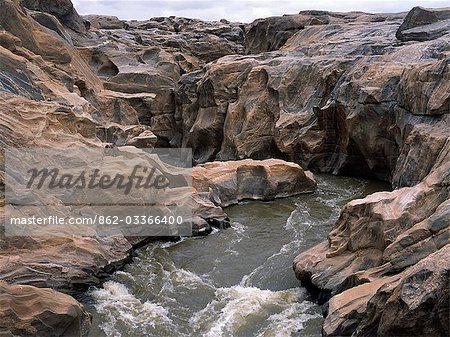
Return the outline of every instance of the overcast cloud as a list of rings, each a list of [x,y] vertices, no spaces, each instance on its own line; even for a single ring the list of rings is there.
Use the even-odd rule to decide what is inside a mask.
[[[318,0],[312,1],[302,0],[298,1],[288,0],[224,0],[220,1],[208,0],[168,0],[164,1],[152,0],[137,1],[131,0],[113,0],[109,1],[85,0],[73,0],[75,7],[80,14],[94,14],[115,15],[122,19],[136,19],[141,20],[159,16],[168,16],[172,15],[210,20],[217,20],[225,18],[231,21],[250,22],[257,18],[286,14],[293,14],[305,9],[317,9],[335,11],[345,11],[386,12],[396,12],[407,11],[415,6],[432,7],[449,7],[449,0],[426,0],[420,1],[410,0],[406,1],[384,0],[351,0],[347,1],[337,0]]]

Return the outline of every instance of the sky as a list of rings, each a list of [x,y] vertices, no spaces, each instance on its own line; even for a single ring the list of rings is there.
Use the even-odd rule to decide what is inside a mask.
[[[167,0],[163,1],[157,0],[112,0],[108,1],[102,0],[72,0],[77,11],[81,14],[94,14],[113,15],[126,20],[136,19],[141,20],[159,16],[169,16],[173,15],[208,20],[218,20],[225,18],[231,21],[250,22],[258,18],[286,14],[294,14],[306,9],[316,9],[334,11],[346,11],[385,12],[398,12],[407,11],[415,6],[432,7],[450,7],[450,0],[357,0],[344,1],[340,0],[226,0]]]

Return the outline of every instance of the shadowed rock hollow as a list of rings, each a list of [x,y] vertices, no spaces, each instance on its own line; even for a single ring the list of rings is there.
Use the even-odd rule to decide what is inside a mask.
[[[450,17],[448,9],[434,10],[417,7],[404,14],[333,13],[324,11],[304,11],[296,15],[259,19],[250,24],[215,22],[173,17],[130,22],[99,15],[80,17],[69,1],[0,0],[0,141],[3,146],[29,146],[62,147],[79,146],[192,147],[198,181],[198,191],[194,195],[194,226],[198,233],[210,231],[209,226],[228,221],[222,207],[249,197],[264,198],[310,191],[315,185],[301,167],[318,172],[372,177],[391,182],[395,191],[374,194],[345,206],[327,241],[297,256],[293,267],[302,283],[328,302],[324,336],[448,336],[448,294],[450,106]],[[133,247],[144,242],[117,238],[75,238],[56,240],[6,238],[1,234],[0,277],[8,282],[0,296],[0,310],[9,320],[0,329],[18,332],[11,327],[18,322],[26,329],[31,325],[43,335],[62,335],[67,326],[33,325],[34,317],[42,318],[39,309],[26,320],[10,311],[16,296],[15,284],[49,287],[72,293],[85,289],[128,261]],[[42,323],[63,311],[62,321],[79,320],[78,330],[67,329],[70,336],[84,334],[89,324],[81,307],[64,295],[55,293],[59,312],[46,313]],[[47,290],[28,287],[39,303],[48,301]],[[278,165],[255,161],[272,158],[292,161]],[[240,169],[238,163],[204,163],[215,160],[228,161],[244,160]],[[260,195],[248,187],[256,180]],[[246,180],[245,188],[234,182]]]

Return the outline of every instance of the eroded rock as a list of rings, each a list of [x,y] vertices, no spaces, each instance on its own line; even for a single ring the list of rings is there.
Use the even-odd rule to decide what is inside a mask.
[[[44,12],[51,14],[55,16],[65,25],[71,29],[79,33],[86,33],[87,29],[86,25],[84,21],[78,14],[73,6],[72,2],[69,0],[20,0],[24,7],[32,10]]]
[[[90,316],[77,301],[68,295],[62,294],[50,289],[39,289],[34,287],[23,285],[8,285],[4,282],[0,280],[0,333],[5,336],[42,337],[58,336],[65,337],[71,337],[78,336],[83,337],[88,336],[89,328],[91,324],[91,320]]]
[[[450,8],[442,9],[428,9],[421,7],[414,7],[407,15],[405,19],[397,31],[396,35],[399,40],[406,41],[423,41],[432,40],[447,34],[450,32]]]
[[[225,207],[237,203],[242,200],[250,199],[257,200],[272,200],[276,198],[292,196],[303,193],[310,193],[314,191],[316,187],[316,183],[311,172],[303,170],[298,164],[290,163],[280,160],[271,159],[262,161],[247,160],[226,162],[216,162],[204,164],[194,167],[193,172],[193,187],[199,192],[209,192],[212,199],[216,204]]]
[[[448,281],[448,268],[446,255],[450,246],[449,182],[450,164],[450,139],[447,134],[447,139],[428,174],[419,184],[389,192],[376,193],[360,200],[353,201],[345,206],[338,221],[325,242],[297,256],[294,262],[294,271],[304,285],[321,294],[323,300],[330,299],[328,316],[324,326],[324,335],[329,336],[351,335],[356,336],[406,334],[413,336],[433,335],[444,336],[449,333],[448,318],[448,308],[440,300],[448,301],[448,287],[441,286]],[[412,316],[416,318],[412,320],[405,319]]]

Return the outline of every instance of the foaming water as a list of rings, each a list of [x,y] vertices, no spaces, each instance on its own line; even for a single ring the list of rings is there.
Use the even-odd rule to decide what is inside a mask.
[[[149,335],[158,335],[163,330],[169,332],[173,326],[172,321],[168,316],[168,310],[157,304],[147,301],[143,302],[130,293],[128,289],[124,284],[112,281],[105,282],[102,289],[97,289],[92,292],[92,296],[96,299],[96,303],[95,308],[99,314],[104,315],[104,320],[100,326],[103,331],[109,336],[119,337],[128,335],[128,332],[139,330],[142,336]]]
[[[329,176],[317,176],[319,189],[315,193],[269,202],[247,202],[226,209],[232,221],[231,228],[221,231],[214,231],[212,235],[202,238],[190,238],[174,243],[156,243],[138,251],[132,263],[122,271],[117,272],[102,288],[92,290],[89,294],[93,302],[86,305],[93,315],[92,337],[112,336],[117,337],[163,336],[172,337],[178,336],[283,337],[294,336],[321,337],[321,309],[311,301],[306,291],[300,287],[292,270],[292,261],[297,254],[324,240],[343,205],[350,200],[363,197],[371,193],[389,188],[385,184],[350,178],[340,178]]]
[[[194,334],[207,337],[226,336],[252,336],[256,335],[265,336],[290,336],[290,333],[301,330],[303,323],[312,318],[317,318],[319,314],[315,313],[308,314],[304,313],[315,306],[311,303],[303,301],[305,295],[301,289],[297,288],[281,291],[262,290],[254,287],[233,286],[228,288],[219,288],[215,293],[215,299],[203,309],[195,314],[189,322]],[[283,325],[283,334],[279,329],[279,325]],[[271,324],[264,326],[267,319]],[[263,325],[259,330],[254,328]]]

